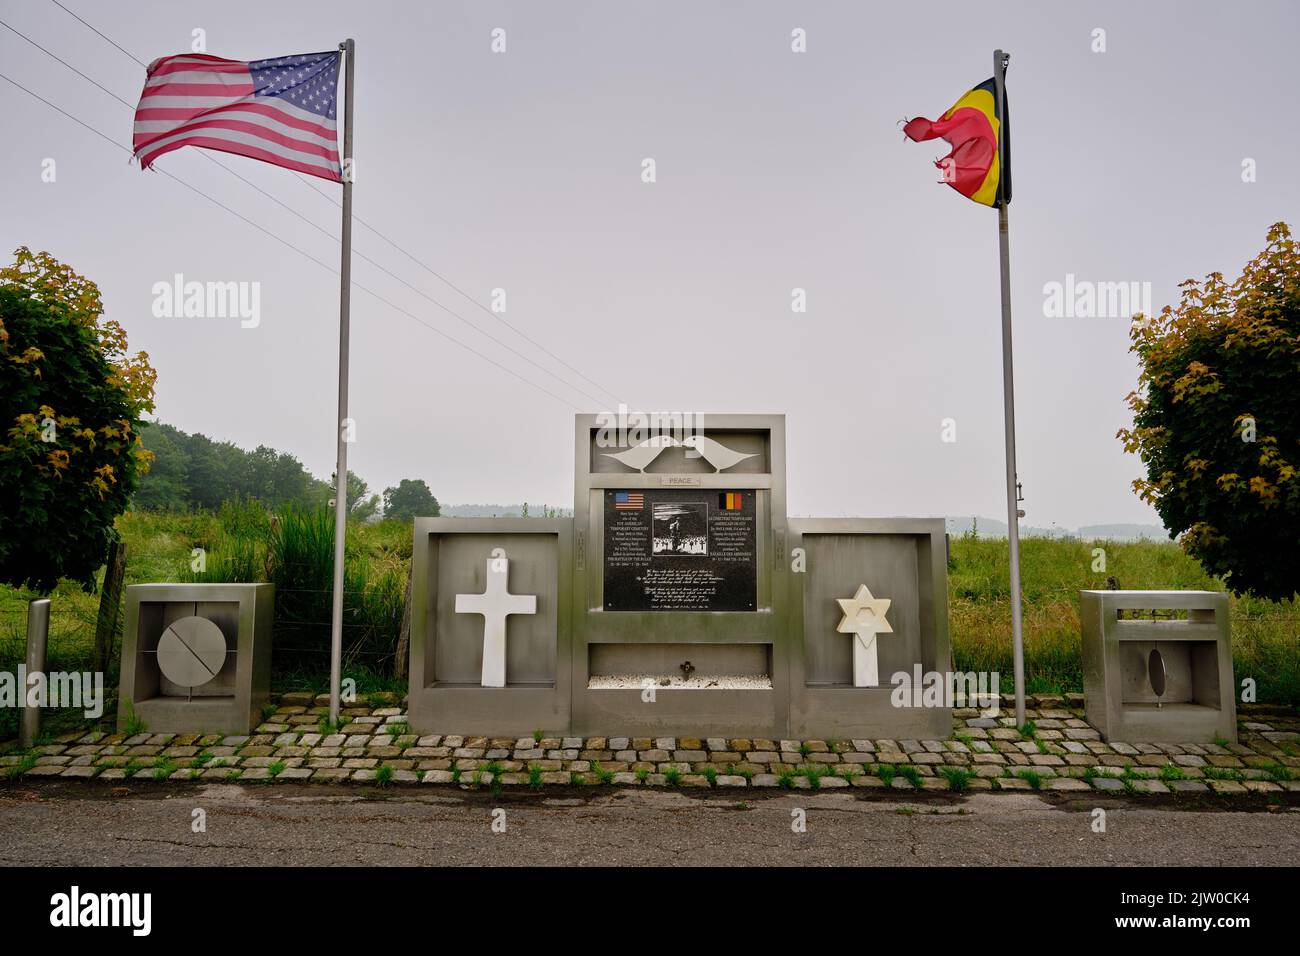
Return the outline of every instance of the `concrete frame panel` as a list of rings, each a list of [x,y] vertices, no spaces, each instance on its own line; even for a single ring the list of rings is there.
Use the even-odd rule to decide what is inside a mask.
[[[570,653],[572,573],[572,522],[567,519],[504,517],[500,518],[422,518],[415,520],[412,565],[412,614],[409,667],[410,683],[408,711],[412,729],[419,733],[467,732],[521,737],[538,730],[564,732],[570,724]],[[511,593],[537,594],[537,615],[511,615],[507,620],[507,687],[481,687],[475,675],[481,664],[482,616],[454,612],[455,593],[481,593],[487,561],[496,547],[505,548]]]
[[[898,669],[910,672],[918,659],[924,671],[946,673],[952,669],[948,622],[946,543],[943,519],[846,519],[790,519],[788,527],[790,549],[803,548],[807,566],[805,572],[789,574],[795,632],[804,636],[799,652],[789,655],[790,735],[794,737],[945,738],[951,733],[952,710],[948,707],[894,707],[889,676]],[[866,583],[876,597],[891,598],[890,620],[896,633],[880,637],[880,687],[852,687],[849,635],[834,633],[840,614],[835,599],[851,597],[858,585]],[[841,640],[844,650],[837,650],[833,639]]]
[[[575,426],[575,463],[572,679],[572,733],[581,734],[692,736],[782,736],[786,732],[788,708],[787,660],[798,637],[790,631],[784,565],[786,509],[784,414],[703,415],[704,434],[756,455],[719,474],[698,459],[675,459],[678,449],[669,449],[642,473],[597,455],[595,437],[601,426],[596,415],[577,415]],[[604,531],[602,497],[606,489],[657,489],[666,487],[692,487],[703,491],[753,489],[756,494],[757,609],[752,612],[638,611],[603,611],[603,570],[600,559]],[[694,643],[715,645],[768,644],[772,689],[720,690],[655,689],[654,703],[644,701],[640,690],[589,689],[591,645]]]

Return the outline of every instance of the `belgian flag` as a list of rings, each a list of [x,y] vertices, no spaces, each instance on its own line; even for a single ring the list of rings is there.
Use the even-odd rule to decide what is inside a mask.
[[[743,507],[743,493],[737,492],[718,493],[718,506],[720,510],[741,510]]]
[[[904,133],[911,140],[919,142],[941,137],[954,148],[934,165],[944,171],[944,181],[970,200],[995,208],[999,201],[999,180],[1003,179],[1003,201],[1010,202],[1011,195],[1009,116],[1002,116],[997,99],[995,79],[991,78],[966,93],[936,121],[918,117],[906,123]],[[1006,169],[1001,168],[1003,156],[1006,160]],[[1004,137],[1000,154],[999,137]]]

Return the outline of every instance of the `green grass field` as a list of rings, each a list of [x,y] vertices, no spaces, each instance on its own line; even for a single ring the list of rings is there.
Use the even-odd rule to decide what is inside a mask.
[[[1173,542],[1127,543],[1031,538],[1023,541],[1027,689],[1032,693],[1079,691],[1082,686],[1077,590],[1103,587],[1107,575],[1115,575],[1125,589],[1224,589]],[[128,548],[127,584],[204,578],[211,580],[264,579],[267,518],[254,509],[234,507],[217,514],[126,513],[117,523]],[[1000,672],[1003,691],[1011,690],[1012,670],[1006,539],[962,537],[952,539],[949,578],[950,622],[956,669]],[[410,524],[383,521],[349,530],[349,588],[365,594],[372,607],[359,600],[352,629],[368,627],[368,653],[345,663],[345,673],[355,677],[363,691],[404,689],[391,676],[394,607],[398,613],[411,550]],[[1294,706],[1300,703],[1300,606],[1232,598],[1235,678],[1255,678],[1260,703]],[[81,670],[89,667],[99,598],[65,581],[53,595],[48,670]],[[13,671],[24,657],[26,603],[34,594],[0,587],[0,669]],[[279,691],[326,688],[325,627],[309,631],[295,629],[294,639],[319,643],[291,668],[278,668],[273,686]],[[317,527],[306,527],[310,541],[293,545],[315,564],[312,581],[319,582],[332,547]],[[190,567],[192,548],[207,548],[207,575],[194,575]],[[304,616],[317,617],[327,605],[316,592],[310,592]],[[1093,571],[1094,548],[1105,548],[1105,571]],[[0,738],[15,719],[0,715]],[[116,661],[105,684],[116,687]],[[380,641],[387,658],[372,649]]]
[[[1198,563],[1172,542],[1111,542],[1068,539],[1026,538],[1022,543],[1026,685],[1029,692],[1082,691],[1078,589],[1104,588],[1107,575],[1114,575],[1125,589],[1186,589],[1225,590],[1222,582],[1206,575]],[[953,538],[949,576],[950,624],[957,669],[999,671],[1004,691],[1010,688],[1012,669],[1008,558],[1006,539]],[[1230,597],[1234,666],[1237,682],[1249,676],[1257,682],[1258,702],[1294,706],[1300,701],[1300,605]],[[1092,571],[1095,548],[1105,550],[1105,571]]]

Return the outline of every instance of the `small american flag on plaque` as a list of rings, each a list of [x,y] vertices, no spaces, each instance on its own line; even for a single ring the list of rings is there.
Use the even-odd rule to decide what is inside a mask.
[[[622,492],[615,492],[615,510],[642,510],[644,507],[644,493]]]
[[[238,154],[336,182],[342,182],[336,126],[336,96],[341,53],[330,51],[243,62],[202,54],[186,54],[163,57],[149,65],[145,86],[135,114],[133,148],[142,169],[148,169],[160,156],[187,145]]]

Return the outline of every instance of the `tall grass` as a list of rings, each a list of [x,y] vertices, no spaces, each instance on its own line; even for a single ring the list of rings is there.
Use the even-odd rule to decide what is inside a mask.
[[[173,514],[128,512],[116,524],[127,545],[126,583],[190,580],[271,581],[276,584],[275,679],[276,689],[323,689],[328,671],[333,549],[333,517],[327,508],[287,510],[273,516],[256,502],[224,506],[218,513]],[[1164,542],[1107,542],[1032,538],[1022,541],[1027,686],[1032,693],[1082,690],[1077,590],[1103,587],[1111,574],[1127,589],[1224,589],[1175,544]],[[362,690],[393,689],[392,668],[412,543],[410,523],[383,522],[349,527],[346,544],[344,663]],[[1008,689],[1012,667],[1007,541],[969,536],[952,540],[949,576],[950,631],[957,668],[1000,672]],[[1235,679],[1255,678],[1260,703],[1300,706],[1300,606],[1230,597]],[[99,596],[63,581],[53,594],[49,655],[51,670],[85,670],[91,659]],[[0,586],[0,670],[14,671],[24,656],[26,603],[37,594]],[[205,548],[207,568],[201,575],[191,570],[192,549]],[[1094,548],[1106,551],[1106,570],[1093,572]],[[116,686],[116,659],[105,683]]]
[[[216,516],[216,528],[208,527],[205,543],[193,545],[191,559],[179,571],[179,580],[203,582],[256,583],[266,579],[266,558],[271,519],[267,511],[255,500],[224,503]]]
[[[313,671],[327,669],[331,630],[334,550],[334,514],[326,507],[295,506],[282,510],[269,524],[267,578],[276,584],[276,642],[274,651],[277,668]],[[343,666],[362,666],[381,671],[391,671],[402,616],[406,573],[401,564],[366,552],[359,546],[357,527],[349,526],[345,544],[343,628]]]
[[[1026,683],[1029,692],[1082,691],[1082,672],[1078,590],[1105,588],[1107,576],[1115,576],[1125,590],[1191,589],[1225,590],[1222,582],[1205,574],[1199,564],[1174,543],[1153,541],[1117,542],[1072,539],[1022,538],[1022,574]],[[950,625],[955,665],[958,670],[997,671],[1009,689],[1012,671],[1012,652],[1008,541],[966,536],[952,539],[949,573]],[[1287,705],[1300,704],[1300,605],[1229,596],[1236,681],[1250,676],[1256,681],[1259,701]],[[1093,571],[1097,548],[1104,549],[1105,570]]]
[[[328,672],[332,613],[335,516],[327,506],[288,505],[273,514],[255,500],[223,504],[214,523],[204,528],[203,542],[193,546],[203,549],[203,566],[183,558],[175,576],[182,580],[206,582],[269,582],[276,585],[273,666],[276,672],[301,676]],[[409,523],[382,522],[364,527],[349,523],[345,544],[343,631],[343,667],[359,667],[380,675],[391,673],[402,613],[411,538]]]

